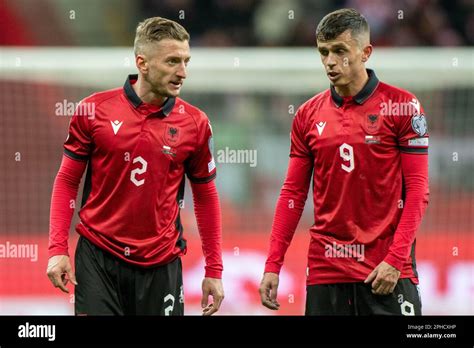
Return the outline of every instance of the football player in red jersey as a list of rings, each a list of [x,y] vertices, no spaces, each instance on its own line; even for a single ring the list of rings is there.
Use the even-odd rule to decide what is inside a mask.
[[[310,229],[311,238],[308,255],[306,315],[365,315],[369,314],[420,315],[421,311],[415,257],[415,235],[428,202],[428,137],[426,121],[423,110],[415,96],[409,92],[379,81],[373,70],[366,69],[365,64],[372,53],[368,23],[362,15],[353,9],[342,9],[326,15],[318,25],[316,33],[317,47],[331,87],[307,101],[297,111],[292,126],[289,168],[277,205],[271,234],[269,251],[259,291],[263,305],[276,311],[280,306],[277,297],[279,274],[286,252],[303,211],[310,182],[313,176],[314,224]]]
[[[187,75],[186,68],[190,59],[189,34],[179,23],[155,16],[142,22],[137,27],[134,48],[138,75],[129,75],[124,87],[93,94],[82,101],[70,123],[68,137],[64,145],[64,155],[53,189],[51,206],[48,275],[53,285],[66,292],[68,279],[75,284],[75,314],[83,315],[184,315],[181,257],[186,251],[186,241],[184,237],[179,212],[183,202],[185,175],[189,178],[192,188],[196,217],[206,263],[202,302],[203,315],[211,315],[218,310],[223,299],[221,241],[221,218],[218,194],[213,180],[217,173],[212,151],[212,129],[205,113],[179,98],[180,90]],[[73,212],[69,202],[76,199],[79,182],[87,165],[87,169],[79,223],[75,229],[80,235],[75,255],[75,273],[72,269],[68,251],[68,233]],[[213,303],[208,302],[209,295],[213,297]]]

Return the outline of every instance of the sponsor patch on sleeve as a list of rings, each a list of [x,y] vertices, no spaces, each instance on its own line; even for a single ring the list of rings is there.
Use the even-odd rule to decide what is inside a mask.
[[[416,138],[408,140],[408,146],[428,146],[429,144],[429,138],[425,137],[423,138]]]
[[[208,164],[208,172],[211,173],[216,167],[214,159],[212,159]]]

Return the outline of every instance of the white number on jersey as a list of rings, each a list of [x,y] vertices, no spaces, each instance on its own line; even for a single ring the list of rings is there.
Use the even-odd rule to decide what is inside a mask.
[[[131,171],[130,179],[136,186],[140,186],[144,184],[145,180],[145,179],[138,180],[136,179],[136,175],[142,174],[146,172],[147,168],[147,162],[140,156],[137,157],[133,159],[133,163],[140,162],[142,166],[140,167],[142,168],[136,168]]]
[[[339,148],[340,157],[344,160],[342,161],[348,161],[350,165],[341,164],[342,169],[346,171],[346,172],[350,172],[353,170],[355,165],[354,161],[354,157],[353,148],[352,146],[345,143],[343,143]]]

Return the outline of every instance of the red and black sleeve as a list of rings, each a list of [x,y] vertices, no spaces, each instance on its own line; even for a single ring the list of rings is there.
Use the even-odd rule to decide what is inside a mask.
[[[269,250],[265,267],[265,272],[279,273],[284,261],[284,257],[293,237],[295,231],[303,212],[313,171],[313,157],[305,141],[304,130],[304,126],[301,119],[301,113],[298,112],[293,122],[291,136],[290,158],[287,175],[277,202],[271,233]]]

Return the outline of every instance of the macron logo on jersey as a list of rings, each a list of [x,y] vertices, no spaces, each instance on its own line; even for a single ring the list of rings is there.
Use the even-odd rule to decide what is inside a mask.
[[[318,134],[321,136],[326,124],[326,122],[322,122],[322,121],[318,123],[316,123],[317,131],[318,129]]]
[[[120,128],[123,123],[123,121],[120,122],[117,120],[113,121],[110,121],[113,129],[114,134],[116,135]]]

